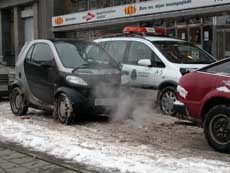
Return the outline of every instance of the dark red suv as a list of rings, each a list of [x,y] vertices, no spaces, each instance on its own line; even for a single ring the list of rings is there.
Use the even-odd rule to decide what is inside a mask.
[[[230,58],[228,58],[200,69],[192,72],[185,75],[180,79],[179,84],[177,88],[177,100],[174,104],[174,110],[180,114],[185,115],[188,119],[193,121],[198,122],[203,126],[206,139],[207,139],[208,144],[216,150],[222,152],[230,153]]]

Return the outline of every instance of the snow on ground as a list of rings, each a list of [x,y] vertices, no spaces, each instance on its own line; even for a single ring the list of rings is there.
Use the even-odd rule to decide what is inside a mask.
[[[179,127],[174,124],[175,119],[162,116],[156,113],[148,120],[144,124],[141,120],[141,124],[137,119],[129,120],[122,122],[99,122],[101,121],[86,122],[85,124],[69,126],[62,125],[49,118],[39,115],[45,113],[32,110],[29,113],[30,119],[22,119],[11,114],[8,102],[0,103],[0,140],[14,142],[28,148],[38,151],[44,152],[54,156],[60,158],[73,162],[80,162],[92,166],[105,169],[109,172],[113,171],[145,173],[154,172],[171,173],[175,172],[198,173],[230,173],[230,160],[229,155],[222,154],[212,151],[207,145],[203,139],[202,129],[194,127],[187,127],[181,126]]]

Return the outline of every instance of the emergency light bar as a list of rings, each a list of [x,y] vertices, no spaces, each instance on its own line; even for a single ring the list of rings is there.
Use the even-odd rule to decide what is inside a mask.
[[[168,35],[166,34],[166,30],[165,28],[155,27],[154,28],[148,27],[144,27],[130,26],[126,26],[128,27],[124,27],[123,32],[123,33],[128,34],[144,34],[142,35],[146,34],[159,35],[164,36]]]

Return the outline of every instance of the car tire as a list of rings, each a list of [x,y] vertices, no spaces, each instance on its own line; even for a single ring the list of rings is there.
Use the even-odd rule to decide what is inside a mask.
[[[26,114],[28,110],[28,108],[25,103],[25,98],[20,88],[18,87],[16,87],[12,89],[9,96],[10,102],[10,106],[13,113],[18,116],[21,116]]]
[[[160,108],[163,114],[167,115],[171,115],[171,116],[175,115],[175,111],[173,109],[173,104],[176,100],[176,89],[173,87],[169,86],[169,87],[164,88],[160,91],[160,95],[159,100]]]
[[[230,153],[230,105],[218,105],[214,107],[206,114],[204,122],[204,133],[208,144],[217,151],[225,153]]]
[[[57,115],[57,119],[63,124],[69,125],[73,123],[75,119],[76,114],[75,116],[76,111],[74,111],[73,106],[70,100],[66,94],[63,93],[59,94],[59,95],[55,104],[56,108],[55,107],[55,112]]]

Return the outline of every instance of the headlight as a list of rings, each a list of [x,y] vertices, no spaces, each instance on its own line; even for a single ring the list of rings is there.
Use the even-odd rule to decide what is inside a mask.
[[[79,77],[75,76],[66,76],[66,80],[71,83],[74,84],[85,86],[89,85],[84,81],[84,80]]]
[[[181,86],[179,84],[177,87],[177,91],[181,97],[186,98],[186,97],[188,93],[188,91]]]

